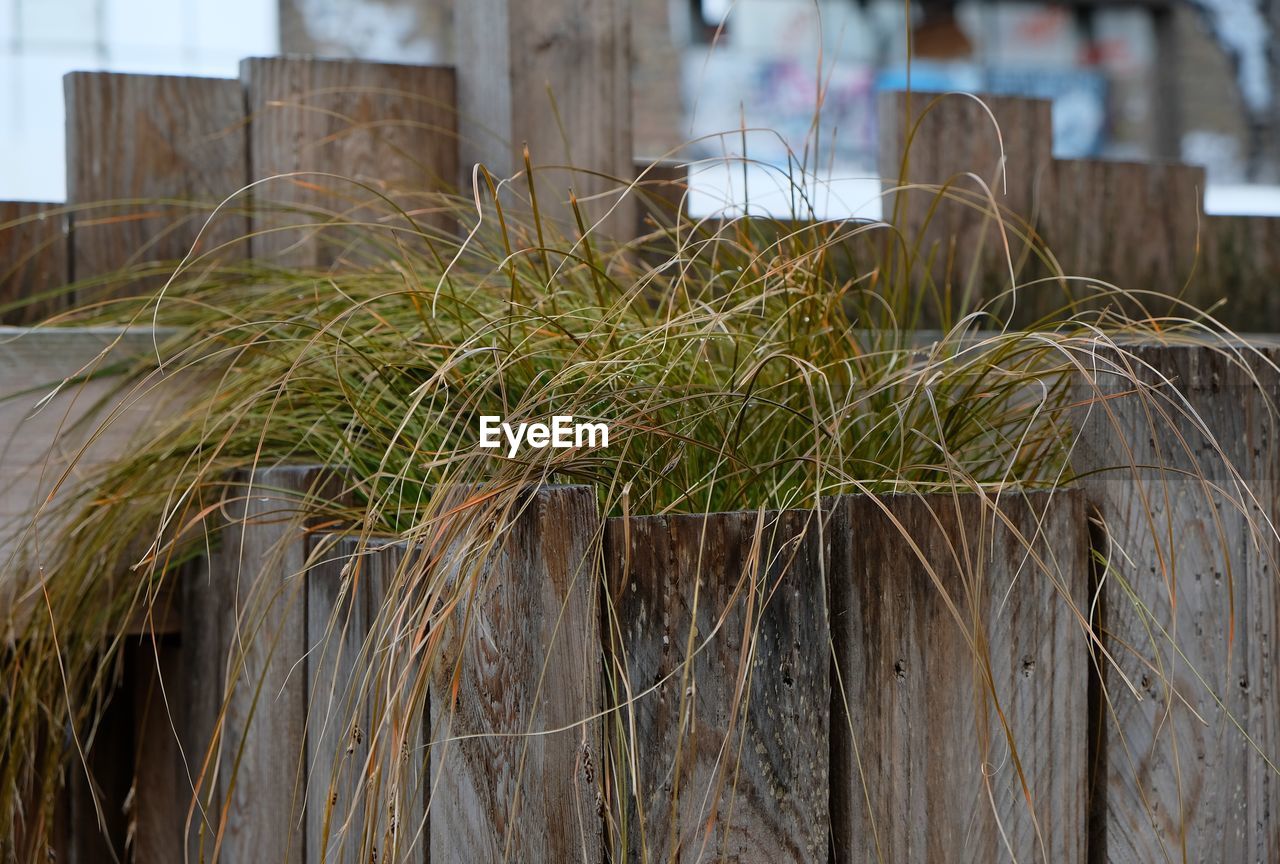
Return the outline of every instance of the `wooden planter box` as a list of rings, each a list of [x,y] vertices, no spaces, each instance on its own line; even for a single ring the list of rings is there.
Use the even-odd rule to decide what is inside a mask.
[[[603,861],[606,817],[624,820],[629,848],[657,861],[678,848],[680,860],[825,861],[833,848],[841,860],[915,860],[921,849],[964,849],[970,857],[998,857],[1005,843],[1030,855],[1038,848],[1036,821],[1056,860],[1083,860],[1089,651],[1071,607],[1087,605],[1088,551],[1080,492],[1010,495],[995,508],[969,495],[834,498],[826,510],[600,519],[589,487],[535,489],[504,545],[489,561],[467,617],[446,618],[443,655],[418,738],[408,749],[421,796],[400,806],[394,821],[418,840],[397,842],[394,860],[471,861]],[[219,860],[368,860],[376,847],[332,827],[323,842],[326,809],[360,793],[363,748],[348,741],[346,690],[367,652],[391,647],[364,643],[393,573],[409,552],[403,545],[299,533],[285,514],[322,473],[317,469],[271,469],[255,474],[245,513],[208,571],[187,581],[177,704],[187,708],[188,760],[207,746],[228,666],[245,673],[228,698],[207,854],[221,818],[227,819]],[[173,765],[173,791],[138,792],[172,806],[154,811],[157,842],[178,851],[190,788]],[[261,626],[280,637],[241,652],[228,637]],[[624,791],[628,777],[604,777],[615,760],[638,769],[634,794]],[[314,549],[323,559],[296,578]],[[1052,576],[1036,572],[1035,559],[1051,563]],[[603,531],[603,571],[595,555]]]
[[[1129,850],[1134,857],[1176,848],[1186,834],[1189,851],[1265,841],[1266,824],[1241,821],[1271,798],[1266,742],[1276,740],[1274,546],[1249,521],[1274,518],[1276,439],[1267,409],[1277,378],[1262,359],[1244,370],[1203,347],[1139,349],[1151,381],[1177,374],[1164,436],[1147,436],[1149,409],[1098,376],[1108,411],[1084,422],[1077,468],[1120,463],[1119,446],[1140,469],[1087,476],[1080,488],[982,499],[977,494],[832,498],[823,510],[600,519],[593,489],[549,486],[529,492],[512,530],[487,561],[467,618],[457,611],[439,622],[445,660],[433,675],[426,716],[412,720],[405,758],[421,794],[371,816],[379,860],[605,860],[607,836],[638,860],[1086,860],[1090,846]],[[368,859],[360,827],[325,829],[326,812],[359,798],[366,744],[346,728],[351,677],[387,645],[365,644],[405,557],[423,554],[398,542],[359,540],[304,525],[303,496],[325,478],[321,468],[274,468],[255,473],[217,556],[182,581],[180,632],[132,650],[132,695],[119,701],[137,860],[176,860],[185,848],[223,861]],[[1252,509],[1228,505],[1231,483],[1244,480],[1259,494]],[[1200,454],[1212,433],[1241,476]],[[164,672],[170,711],[160,701],[153,669]],[[91,847],[96,823],[70,820]],[[1156,469],[1201,466],[1206,478]],[[1112,555],[1112,569],[1091,560],[1093,550]],[[275,640],[245,640],[252,631],[279,633]],[[205,760],[220,715],[222,734]]]

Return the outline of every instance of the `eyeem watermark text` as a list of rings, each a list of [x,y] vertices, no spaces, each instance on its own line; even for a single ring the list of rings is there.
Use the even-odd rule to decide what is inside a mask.
[[[483,414],[480,418],[480,448],[499,449],[506,441],[508,458],[514,458],[522,447],[542,448],[549,447],[564,449],[575,447],[607,447],[609,443],[609,429],[606,423],[575,423],[572,415],[555,415],[550,424],[522,422],[516,425],[504,422],[500,416]]]

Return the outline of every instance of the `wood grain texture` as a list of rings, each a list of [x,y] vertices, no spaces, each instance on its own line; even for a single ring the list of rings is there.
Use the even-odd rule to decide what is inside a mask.
[[[433,671],[430,732],[434,792],[430,809],[430,859],[432,863],[487,861],[531,862],[598,862],[603,859],[599,773],[602,763],[599,722],[593,719],[601,705],[601,652],[595,536],[600,529],[594,490],[588,487],[543,487],[533,492],[498,550],[483,565],[466,607],[445,620],[441,660]]]
[[[1272,288],[1280,278],[1280,218],[1212,215],[1204,217],[1201,223],[1201,241],[1202,257],[1198,267],[1202,277],[1197,281],[1196,299],[1203,303],[1225,301],[1217,313],[1224,322],[1241,331],[1280,332],[1280,294]]]
[[[131,639],[129,662],[135,667],[132,685],[134,736],[133,792],[131,813],[133,820],[132,859],[135,864],[166,864],[183,860],[184,851],[184,825],[193,789],[183,760],[184,698],[187,694],[184,684],[183,655],[177,636],[151,638],[145,634],[141,639]]]
[[[220,742],[218,784],[214,800],[225,831],[220,843],[211,844],[220,862],[304,861],[308,851],[305,833],[292,827],[302,823],[305,783],[307,699],[306,686],[307,611],[304,574],[308,550],[303,496],[314,494],[327,479],[324,469],[304,467],[264,468],[241,480],[226,508],[228,523],[211,564],[210,578],[222,601],[213,607],[222,618],[219,647],[226,657],[225,714]]]
[[[573,189],[591,221],[602,217],[615,200],[588,202],[590,196],[619,190],[617,179],[630,179],[633,161],[631,71],[629,43],[630,5],[622,0],[473,0],[455,9],[455,52],[458,70],[458,106],[461,122],[463,188],[470,190],[472,165],[482,163],[498,177],[508,177],[523,169],[522,147],[527,143],[539,183],[539,208],[556,219],[570,220],[568,192]],[[600,230],[625,240],[634,236],[635,207],[620,207]]]
[[[937,187],[950,186],[940,204],[936,189],[907,188],[884,199],[886,219],[896,213],[898,226],[919,258],[914,279],[932,278],[930,293],[954,294],[954,304],[970,289],[970,271],[977,266],[976,296],[990,298],[1009,287],[1010,266],[994,217],[993,199],[1012,228],[1019,219],[1034,226],[1051,165],[1052,125],[1048,101],[981,94],[982,104],[967,96],[886,92],[878,98],[880,174],[889,185],[927,184]],[[1016,274],[1026,265],[1024,244],[1008,236]],[[935,322],[938,309],[925,310]]]
[[[92,471],[127,451],[136,435],[164,413],[172,410],[183,392],[181,377],[160,384],[143,398],[126,399],[128,394],[116,393],[121,383],[105,374],[80,386],[66,386],[38,412],[40,401],[68,378],[86,371],[106,372],[114,364],[128,364],[154,351],[153,336],[142,331],[124,332],[117,328],[0,328],[0,482],[0,611],[16,613],[12,620],[6,613],[0,638],[11,639],[20,629],[25,611],[11,609],[11,599],[19,595],[26,580],[47,562],[49,545],[34,546],[32,530],[47,538],[60,527],[51,508],[40,509],[59,482],[63,483],[55,502],[84,484]],[[121,412],[95,439],[94,419],[114,410]],[[177,620],[168,618],[155,621],[158,631],[174,630]]]
[[[1261,862],[1280,860],[1280,776],[1266,763],[1280,755],[1280,697],[1276,651],[1280,630],[1280,596],[1276,584],[1277,541],[1267,522],[1275,523],[1280,461],[1274,405],[1280,382],[1271,364],[1280,359],[1274,347],[1243,365],[1208,347],[1136,347],[1128,361],[1136,371],[1119,376],[1101,372],[1098,394],[1112,397],[1080,421],[1082,436],[1076,470],[1101,472],[1087,478],[1084,489],[1105,523],[1110,541],[1098,543],[1110,562],[1101,593],[1105,645],[1115,660],[1102,666],[1102,712],[1092,828],[1097,859],[1126,864],[1156,860]],[[1129,374],[1161,390],[1147,403],[1134,394]],[[1110,353],[1099,358],[1102,368],[1119,357]]]
[[[1151,291],[1207,304],[1219,298],[1211,280],[1192,281],[1199,251],[1205,177],[1203,167],[1175,164],[1151,164],[1094,160],[1055,160],[1051,165],[1050,182],[1040,210],[1039,226],[1042,236],[1067,276],[1101,280],[1125,290]],[[1156,314],[1186,314],[1185,310],[1145,296],[1141,301]],[[1096,293],[1086,290],[1078,278],[1071,280],[1057,297],[1087,298]],[[1113,297],[1101,302],[1115,304]]]
[[[65,76],[67,124],[67,204],[81,208],[72,217],[71,278],[85,280],[110,274],[127,265],[179,261],[194,249],[201,254],[245,235],[247,227],[242,208],[219,215],[204,229],[214,207],[247,183],[244,101],[240,83],[229,79],[76,72]],[[164,283],[160,277],[133,286],[116,280],[79,291],[76,302],[132,293]],[[222,260],[234,260],[244,256],[243,244],[218,253]]]
[[[609,520],[606,535],[606,566],[616,627],[610,660],[615,697],[623,707],[614,721],[612,764],[628,765],[639,776],[618,776],[613,787],[625,791],[634,781],[638,796],[627,796],[618,824],[627,826],[626,850],[615,850],[615,860],[644,861],[826,862],[829,848],[828,785],[829,649],[823,569],[824,547],[818,516],[808,510],[764,514],[745,512]]]
[[[369,628],[369,597],[360,556],[359,538],[345,538],[323,554],[322,562],[307,572],[307,674],[308,684],[306,833],[312,862],[352,862],[369,859],[360,855],[364,828],[362,782],[368,757],[369,713],[356,679]]]
[[[430,226],[445,223],[429,209],[434,204],[426,194],[455,186],[458,173],[454,74],[452,68],[286,58],[262,58],[242,61],[241,70],[250,112],[250,172],[255,181],[274,178],[255,187],[253,256],[278,265],[327,267],[372,256],[386,257],[397,243],[414,243],[415,226],[396,211],[396,206]],[[340,226],[355,222],[378,223],[381,233],[369,227],[347,231]]]
[[[319,558],[307,575],[308,655],[308,777],[306,827],[310,862],[425,862],[427,849],[425,802],[430,793],[422,713],[410,714],[411,694],[379,691],[389,681],[414,680],[404,667],[370,681],[375,655],[386,656],[392,647],[377,619],[406,554],[404,544],[346,536],[316,539]],[[391,772],[387,752],[394,752],[398,773]],[[378,735],[378,752],[374,752],[374,735]],[[374,767],[382,772],[375,780]]]
[[[1070,605],[1085,606],[1087,590],[1087,544],[1080,496],[1072,492],[1005,496],[998,507],[1008,525],[976,496],[859,496],[839,499],[847,511],[843,536],[833,530],[832,605],[835,674],[843,684],[832,716],[832,822],[836,862],[1048,861],[1081,864],[1085,859],[1088,643]],[[1030,548],[1046,565],[1039,568],[1025,552]]]
[[[1160,301],[1160,294],[1208,308],[1226,325],[1242,332],[1272,331],[1280,327],[1280,303],[1270,286],[1280,277],[1280,258],[1275,253],[1280,220],[1266,217],[1204,215],[1205,174],[1201,167],[1165,162],[1152,164],[1091,159],[1056,160],[1051,157],[1052,127],[1048,102],[1014,97],[982,97],[992,115],[968,97],[948,96],[929,108],[934,94],[884,93],[879,100],[879,164],[882,178],[890,185],[902,177],[904,142],[913,134],[904,178],[910,183],[956,184],[952,195],[964,195],[970,203],[947,200],[931,213],[935,192],[913,189],[885,198],[886,219],[894,215],[918,261],[913,277],[923,290],[950,295],[954,303],[967,294],[988,301],[1010,287],[1010,268],[987,208],[970,206],[982,188],[969,172],[984,180],[1007,215],[1009,250],[1016,280],[1030,286],[1019,292],[1016,308],[1003,299],[991,308],[999,314],[1013,314],[1015,322],[1030,322],[1075,303],[1087,308],[1120,304],[1131,314],[1145,315],[1136,303],[1098,296],[1109,285],[1145,294],[1140,301],[1153,315],[1188,315],[1185,304]],[[1001,142],[1005,156],[1007,188],[998,181]],[[936,321],[936,315],[925,314],[925,327]]]
[[[65,293],[39,300],[32,300],[42,294],[55,291],[68,283],[68,259],[67,218],[60,205],[45,203],[0,201],[0,309],[19,301],[30,301],[19,307],[0,312],[0,324],[15,325],[33,324],[68,307],[69,296]]]
[[[411,583],[416,559],[401,543],[390,543],[368,550],[364,573],[368,592],[370,625],[373,641],[370,647],[384,657],[390,651],[398,657],[388,670],[391,679],[402,683],[401,691],[382,692],[371,706],[371,726],[381,729],[383,753],[394,754],[395,766],[392,771],[385,756],[380,763],[384,769],[383,785],[376,789],[381,806],[370,823],[372,837],[380,838],[379,861],[424,864],[428,859],[430,826],[426,806],[432,794],[426,725],[430,714],[430,692],[426,694],[427,710],[419,712],[413,706],[422,704],[414,690],[418,685],[417,657],[402,649],[404,636],[402,612],[409,607],[403,596]],[[360,861],[370,860],[372,849],[364,849]]]
[[[211,560],[203,557],[190,564],[180,581],[181,597],[181,738],[183,754],[181,797],[179,803],[186,861],[211,861],[218,829],[218,817],[222,810],[217,780],[219,767],[218,722],[224,699],[229,639],[234,630],[232,616],[226,611],[231,591],[220,571],[216,582]]]

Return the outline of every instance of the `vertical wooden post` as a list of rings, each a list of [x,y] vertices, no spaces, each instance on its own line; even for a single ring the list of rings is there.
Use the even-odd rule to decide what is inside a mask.
[[[413,224],[395,214],[396,205],[409,213],[434,207],[424,196],[452,185],[457,175],[457,142],[453,70],[446,68],[275,57],[244,60],[240,67],[249,105],[249,171],[254,181],[278,177],[255,187],[253,256],[273,265],[327,268],[345,257],[359,262],[361,254],[385,255],[399,243],[414,244]],[[343,231],[340,226],[364,221],[358,233]],[[418,216],[429,225],[440,226],[440,218]]]
[[[366,861],[424,862],[426,858],[425,802],[431,791],[427,778],[423,715],[409,717],[399,694],[385,694],[388,701],[373,704],[373,688],[414,677],[403,668],[373,683],[368,667],[394,647],[377,640],[379,610],[388,599],[388,586],[407,555],[404,543],[377,544],[352,535],[339,538],[318,538],[313,545],[320,557],[307,575],[307,674],[308,684],[306,828],[309,862]],[[398,775],[390,776],[385,770],[375,785],[366,769],[375,733],[384,755],[372,754],[386,770],[388,750],[399,760]],[[404,732],[403,747],[396,746],[396,734]]]
[[[1006,492],[998,505],[971,494],[845,498],[847,533],[832,537],[832,623],[837,691],[832,720],[832,819],[835,862],[1028,861],[1084,863],[1088,680],[1088,640],[1075,611],[1087,609],[1087,539],[1079,493],[1062,491],[1053,494]]]
[[[429,728],[433,793],[430,809],[430,861],[434,864],[481,861],[598,863],[603,855],[599,773],[602,769],[599,723],[602,652],[597,601],[599,576],[593,539],[600,529],[594,490],[586,486],[542,487],[533,493],[495,554],[485,561],[474,588],[469,587],[457,612],[441,626],[447,627],[433,675]]]
[[[61,209],[59,205],[43,203],[0,201],[0,310],[7,305],[58,289],[66,284],[68,260],[67,219],[63,212],[48,212]],[[32,324],[69,306],[66,293],[7,311],[0,311],[0,325],[23,325]]]
[[[191,564],[181,577],[181,661],[183,678],[179,690],[182,695],[182,720],[181,739],[183,748],[182,795],[175,803],[187,861],[211,860],[222,807],[217,800],[219,763],[217,746],[218,722],[224,699],[229,635],[233,616],[225,607],[230,592],[221,583],[222,570],[218,570],[219,582],[214,581],[214,561],[201,557]]]
[[[464,187],[470,189],[472,165],[482,162],[495,176],[507,177],[523,169],[522,146],[527,142],[532,159],[546,185],[539,197],[539,206],[562,220],[570,217],[563,205],[571,188],[591,219],[601,217],[616,198],[585,204],[591,195],[615,191],[632,177],[631,76],[628,3],[623,0],[474,0],[459,4],[455,11],[458,94]],[[634,233],[634,207],[619,207],[601,230],[615,237],[630,238]],[[573,166],[572,172],[550,166]]]
[[[1280,676],[1275,647],[1280,636],[1280,590],[1277,586],[1276,500],[1280,490],[1280,443],[1274,410],[1280,379],[1273,366],[1280,357],[1275,348],[1234,357],[1220,347],[1153,346],[1099,355],[1098,388],[1082,388],[1081,402],[1092,402],[1080,420],[1082,438],[1075,467],[1105,527],[1097,548],[1106,561],[1099,594],[1108,660],[1100,659],[1100,721],[1093,830],[1097,860],[1125,863],[1153,860],[1280,861],[1280,839],[1273,816],[1280,807],[1280,781],[1273,766],[1280,751]],[[1140,397],[1134,377],[1152,389]]]
[[[1085,299],[1092,294],[1079,277],[1104,281],[1127,291],[1150,291],[1208,305],[1218,298],[1221,287],[1202,280],[1184,291],[1202,253],[1200,241],[1205,174],[1203,168],[1178,164],[1155,165],[1097,160],[1056,160],[1051,167],[1048,197],[1038,223],[1046,244],[1071,280],[1067,285],[1070,295]],[[1188,316],[1187,309],[1160,302],[1159,297],[1148,294],[1137,299],[1154,314]],[[1101,303],[1117,305],[1117,298],[1108,295]],[[1057,293],[1053,285],[1046,285],[1044,290]],[[1129,311],[1142,317],[1129,303]]]
[[[878,106],[880,175],[889,188],[908,184],[951,185],[940,203],[934,190],[909,188],[884,197],[885,221],[893,220],[918,258],[915,279],[928,276],[935,282],[929,293],[951,292],[958,298],[967,288],[975,265],[978,291],[992,292],[1009,288],[1009,267],[993,209],[997,206],[1022,219],[1034,221],[1042,187],[1047,183],[1052,160],[1052,125],[1049,101],[982,94],[982,104],[968,96],[889,92],[880,95]],[[1009,232],[1010,251],[1016,263],[1024,257],[1025,243]]]
[[[830,652],[824,578],[826,552],[820,514],[811,510],[777,513],[743,512],[609,520],[606,535],[606,571],[612,601],[606,615],[611,630],[609,678],[618,712],[610,717],[611,765],[622,766],[610,786],[620,798],[614,824],[627,828],[612,860],[657,861],[827,862],[830,842],[828,803]]]
[[[199,234],[199,253],[245,236],[243,204],[216,218],[201,235],[213,207],[243,187],[247,177],[243,95],[239,82],[223,79],[75,72],[65,76],[67,123],[67,192],[69,205],[94,205],[72,215],[71,277],[77,281],[107,275],[129,264],[178,261],[191,252]],[[133,293],[162,284],[162,277],[142,285],[106,284],[81,293],[77,303]],[[229,259],[243,258],[243,246],[222,252]]]
[[[185,706],[189,693],[185,692],[184,662],[187,658],[177,642],[180,637],[144,633],[130,638],[131,649],[126,659],[133,667],[133,702],[134,744],[132,812],[135,830],[132,840],[132,860],[137,864],[164,864],[183,860],[183,825],[193,789],[183,762]],[[187,758],[198,762],[199,754],[186,753]]]
[[[1197,299],[1214,301],[1225,299],[1227,303],[1216,312],[1217,317],[1228,325],[1242,332],[1275,332],[1280,329],[1280,295],[1273,288],[1280,276],[1280,218],[1212,215],[1204,217],[1201,223],[1203,249]]]
[[[394,750],[400,740],[398,769],[382,777],[382,789],[389,794],[380,812],[368,819],[373,836],[381,840],[380,860],[424,864],[428,859],[430,825],[427,820],[427,806],[432,793],[426,725],[430,714],[430,687],[426,695],[427,709],[420,713],[412,711],[415,701],[410,690],[418,685],[413,668],[418,659],[410,652],[401,652],[397,663],[390,671],[391,680],[402,682],[407,690],[384,694],[384,700],[370,706],[371,724],[381,727],[384,746]],[[404,595],[405,578],[412,570],[415,554],[399,542],[370,551],[364,571],[368,603],[369,626],[374,640],[369,646],[371,651],[384,652],[394,647],[388,640],[396,631],[385,628],[408,605]],[[361,860],[372,859],[371,849],[361,849]]]
[[[983,94],[976,98],[954,94],[887,92],[880,94],[878,104],[879,168],[882,179],[892,185],[903,179],[909,183],[943,184],[952,179],[970,192],[981,188],[961,174],[972,173],[987,183],[998,202],[1028,216],[1036,199],[1036,191],[1049,169],[1052,151],[1052,123],[1050,102],[1044,100]],[[927,193],[908,193],[922,202],[912,206],[911,213],[921,215],[928,208]],[[886,213],[891,211],[893,197],[886,198]],[[905,177],[902,172],[904,151],[908,159]],[[1008,160],[1001,166],[1001,155]]]
[[[305,782],[306,673],[304,664],[307,616],[304,572],[308,550],[304,497],[316,493],[327,474],[320,468],[286,467],[260,470],[241,480],[228,507],[229,522],[211,565],[208,583],[188,590],[187,598],[199,604],[190,613],[215,617],[224,678],[215,684],[215,693],[226,692],[218,739],[216,789],[205,789],[212,828],[191,837],[209,861],[216,849],[217,860],[234,864],[259,861],[304,861],[308,852],[305,831],[297,830],[302,818]]]
[[[368,855],[360,855],[365,825],[361,808],[363,764],[368,755],[369,713],[355,679],[369,630],[369,596],[365,571],[368,558],[355,555],[360,551],[359,538],[344,538],[323,553],[323,560],[306,575],[307,655],[306,815],[305,824],[310,862],[370,860]]]

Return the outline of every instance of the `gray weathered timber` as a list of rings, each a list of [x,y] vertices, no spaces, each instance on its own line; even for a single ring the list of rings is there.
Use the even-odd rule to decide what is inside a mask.
[[[1201,219],[1201,240],[1202,258],[1197,267],[1204,286],[1195,297],[1200,303],[1226,301],[1216,314],[1228,324],[1245,331],[1280,332],[1280,293],[1272,289],[1280,275],[1280,218],[1271,217],[1211,215]]]
[[[937,206],[937,190],[905,188],[884,198],[884,218],[903,229],[905,242],[918,249],[917,280],[927,268],[936,284],[935,291],[952,293],[956,302],[969,288],[970,274],[977,257],[977,297],[990,297],[1009,286],[1009,266],[994,214],[1001,207],[1012,228],[1015,216],[1034,223],[1042,188],[1048,181],[1051,161],[1052,125],[1048,101],[982,94],[982,103],[965,96],[890,92],[879,95],[879,172],[889,188],[913,184],[948,185],[947,200]],[[1016,237],[1009,237],[1012,253],[1020,257],[1022,250]],[[1025,261],[1016,259],[1014,270],[1020,272]],[[933,254],[931,267],[923,266]]]
[[[594,490],[580,485],[533,490],[502,542],[476,573],[457,612],[445,620],[440,659],[434,667],[429,729],[433,793],[430,810],[430,860],[435,864],[478,861],[599,863],[602,857],[600,724],[594,718],[601,708],[601,646],[598,611],[598,572],[593,539],[600,529]]]
[[[185,692],[184,655],[175,636],[144,635],[132,638],[127,662],[133,666],[133,748],[132,752],[133,800],[130,813],[133,819],[132,860],[137,864],[166,864],[183,860],[184,824],[193,789],[183,760],[184,738],[184,698],[193,694]]]
[[[127,265],[179,261],[192,252],[204,254],[245,235],[244,203],[233,204],[205,227],[214,207],[246,185],[247,177],[243,92],[238,81],[228,79],[76,72],[65,76],[67,123],[67,204],[84,207],[72,215],[72,279],[81,280],[108,275]],[[160,277],[140,285],[109,283],[78,292],[77,303],[151,289],[164,282]],[[217,252],[221,261],[245,257],[242,244]]]
[[[31,544],[33,530],[48,538],[60,527],[58,508],[73,491],[81,490],[90,472],[126,452],[136,434],[166,412],[174,411],[182,392],[180,377],[157,383],[149,392],[120,392],[121,380],[101,374],[88,382],[66,385],[39,410],[43,400],[68,379],[90,372],[102,373],[119,363],[121,369],[154,351],[155,337],[144,329],[98,328],[29,328],[0,326],[0,477],[0,616],[5,620],[0,638],[11,640],[20,629],[27,611],[9,608],[33,573],[48,563],[51,546]],[[177,621],[159,618],[149,622],[155,630],[175,630]],[[115,419],[94,438],[95,421],[117,411]]]
[[[438,228],[444,223],[425,194],[452,187],[458,172],[454,71],[450,68],[276,57],[244,60],[240,66],[249,108],[249,171],[254,181],[265,181],[255,187],[253,256],[273,264],[326,267],[379,255],[384,258],[400,243],[415,245],[415,224],[395,211],[397,207],[415,216],[413,221]],[[368,223],[353,233],[339,226],[352,223]],[[330,224],[321,232],[315,226]]]
[[[307,802],[306,823],[309,862],[425,861],[427,843],[424,803],[429,792],[422,715],[411,715],[409,694],[377,691],[391,681],[414,680],[404,663],[390,675],[374,659],[389,653],[407,657],[407,646],[388,644],[386,618],[378,618],[405,555],[404,544],[348,536],[315,541],[316,563],[307,574],[308,656]],[[395,753],[395,774],[387,753]],[[373,735],[380,736],[375,753]]]
[[[406,597],[419,595],[408,588],[412,584],[411,569],[417,561],[400,543],[380,545],[371,542],[364,573],[368,593],[370,630],[373,641],[369,648],[383,657],[390,652],[396,662],[378,668],[401,686],[400,690],[383,692],[382,698],[371,705],[371,727],[380,730],[382,753],[396,755],[395,770],[390,770],[386,756],[379,762],[384,772],[380,785],[373,791],[382,806],[371,823],[373,837],[380,838],[379,860],[418,864],[426,864],[429,844],[426,804],[431,794],[426,723],[429,713],[429,692],[419,700],[413,688],[429,686],[419,681],[419,659],[409,650],[411,639],[419,633],[413,616],[420,610]],[[428,708],[421,712],[414,711],[413,706],[426,701]],[[371,849],[364,849],[359,860],[369,860]]]
[[[305,785],[306,669],[302,662],[307,645],[307,609],[304,572],[308,553],[304,496],[314,495],[329,478],[325,468],[283,467],[258,470],[240,480],[226,508],[229,520],[210,567],[210,606],[203,607],[220,618],[220,650],[225,654],[225,711],[219,743],[218,783],[213,798],[216,819],[226,822],[221,842],[204,837],[204,850],[217,850],[217,860],[231,864],[261,861],[303,861],[308,851],[305,833],[293,827],[302,824]]]
[[[214,781],[220,768],[215,736],[224,699],[229,639],[232,632],[232,616],[226,609],[229,593],[222,579],[215,582],[209,558],[199,558],[188,567],[181,577],[181,654],[182,680],[180,685],[182,718],[180,731],[184,760],[181,770],[181,796],[177,802],[187,861],[211,861],[222,807],[216,796],[218,788]]]
[[[1134,347],[1126,360],[1113,352],[1100,355],[1099,368],[1121,361],[1133,369],[1122,376],[1100,371],[1098,394],[1114,397],[1092,405],[1077,455],[1076,470],[1101,472],[1085,478],[1085,491],[1107,527],[1096,543],[1110,562],[1102,581],[1101,608],[1105,645],[1114,662],[1103,662],[1101,677],[1101,724],[1091,841],[1098,860],[1127,864],[1152,861],[1261,862],[1280,860],[1280,779],[1273,766],[1280,754],[1280,700],[1276,648],[1280,625],[1274,528],[1280,464],[1274,407],[1279,377],[1268,365],[1280,359],[1276,348],[1235,360],[1212,347]],[[1134,394],[1130,374],[1154,388],[1145,399]]]
[[[369,598],[358,536],[318,548],[319,562],[308,571],[306,579],[308,712],[306,741],[307,759],[306,827],[310,862],[362,861],[360,853],[365,828],[361,785],[368,756],[369,714],[357,676],[369,630]]]
[[[1221,298],[1219,287],[1212,279],[1191,280],[1195,269],[1206,262],[1203,219],[1204,169],[1198,166],[1091,160],[1053,160],[1039,204],[1037,227],[1046,245],[1070,279],[1063,287],[1056,281],[1034,289],[1037,295],[1047,294],[1061,303],[1069,296],[1082,300],[1095,295],[1083,280],[1102,280],[1128,291],[1149,290],[1207,305]],[[1141,300],[1154,314],[1187,314],[1185,309],[1148,296]],[[1037,304],[1042,312],[1051,312],[1054,307],[1046,302]]]
[[[829,848],[828,771],[830,686],[823,534],[815,511],[787,511],[780,513],[734,512],[705,516],[655,516],[609,519],[606,536],[606,570],[612,601],[606,620],[612,645],[608,674],[619,709],[609,724],[613,764],[621,766],[613,786],[626,800],[617,815],[625,827],[626,855],[615,860],[650,861],[826,862]]]
[[[832,713],[832,798],[833,846],[837,862],[1048,861],[1080,864],[1084,861],[1089,642],[1072,608],[1087,609],[1087,541],[1079,493],[1005,493],[997,508],[973,495],[854,497],[838,499],[847,512],[843,536],[833,530],[832,611],[835,676],[845,689],[836,692]]]
[[[67,283],[68,250],[67,235],[67,218],[60,205],[47,203],[0,201],[0,308],[19,301],[31,301],[18,308],[0,312],[0,324],[17,325],[32,324],[66,308],[68,298],[65,293],[35,301],[31,298],[54,291]]]
[[[1154,315],[1189,315],[1186,305],[1159,300],[1159,294],[1213,309],[1218,320],[1241,331],[1275,330],[1280,324],[1280,305],[1270,287],[1280,276],[1280,257],[1275,254],[1280,218],[1204,215],[1204,169],[1182,164],[1052,159],[1049,103],[1014,97],[982,97],[991,114],[971,98],[949,94],[935,103],[932,93],[885,93],[879,101],[879,166],[888,185],[902,179],[904,143],[912,133],[905,176],[908,183],[955,184],[948,194],[966,201],[946,200],[931,214],[935,192],[917,189],[885,197],[885,220],[894,220],[919,258],[913,276],[923,289],[950,297],[953,304],[971,290],[975,299],[990,300],[1010,288],[1010,268],[977,177],[984,181],[1005,213],[1014,278],[1029,286],[1017,294],[1016,321],[1028,322],[1082,301],[1086,308],[1117,304],[1116,296],[1100,297],[1112,285],[1127,291],[1151,292],[1138,299]],[[1016,312],[1007,299],[994,307],[1001,315]],[[1143,314],[1136,302],[1124,302],[1126,312]],[[1001,144],[1007,160],[1002,179],[999,167]],[[927,270],[933,284],[921,280]]]
[[[482,163],[497,177],[508,177],[523,169],[523,145],[527,144],[539,178],[539,209],[560,219],[572,219],[566,205],[570,188],[577,194],[589,219],[601,218],[617,198],[588,203],[591,195],[618,191],[632,176],[632,104],[629,42],[630,6],[621,0],[473,0],[455,9],[455,45],[458,69],[458,105],[461,127],[463,188],[470,190],[474,163]],[[619,207],[600,230],[626,240],[634,236],[635,207]]]
[[[648,162],[637,160],[633,167],[637,186],[636,190],[638,219],[637,228],[641,235],[647,234],[659,228],[671,226],[687,210],[686,199],[689,188],[689,165],[680,161],[662,161]]]

